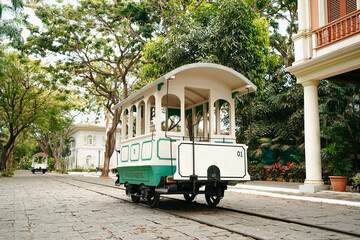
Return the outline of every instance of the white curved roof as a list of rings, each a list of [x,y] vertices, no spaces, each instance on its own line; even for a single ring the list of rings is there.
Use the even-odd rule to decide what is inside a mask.
[[[239,95],[247,94],[248,92],[252,92],[256,91],[257,87],[249,80],[245,76],[238,72],[228,67],[222,65],[211,63],[195,63],[191,64],[184,65],[173,70],[161,77],[156,80],[150,84],[136,92],[113,107],[113,109],[119,108],[126,103],[136,98],[140,94],[149,89],[156,86],[160,83],[165,81],[171,77],[176,75],[182,72],[189,71],[202,71],[207,74],[211,74],[211,75],[219,78],[224,84],[228,85],[233,92],[237,91]]]
[[[47,157],[49,156],[45,153],[37,153],[33,155],[33,158],[40,157]]]

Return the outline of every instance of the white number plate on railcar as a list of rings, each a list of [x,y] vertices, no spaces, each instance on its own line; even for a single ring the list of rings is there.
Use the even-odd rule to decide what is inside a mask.
[[[220,169],[221,180],[250,180],[250,177],[247,171],[247,146],[240,144],[205,143],[197,142],[196,141],[194,154],[195,158],[195,175],[197,175],[199,180],[207,180],[207,171],[210,166],[215,165]],[[188,180],[193,173],[193,143],[186,141],[176,142],[178,152],[177,161],[177,170],[174,176],[174,180]]]

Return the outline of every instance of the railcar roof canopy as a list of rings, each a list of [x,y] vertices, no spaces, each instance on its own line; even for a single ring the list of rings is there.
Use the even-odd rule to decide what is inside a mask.
[[[119,108],[126,103],[134,99],[139,95],[145,91],[149,89],[157,86],[161,83],[165,83],[167,79],[175,77],[174,81],[178,80],[176,76],[183,73],[208,76],[209,78],[217,80],[228,86],[235,95],[241,95],[256,91],[256,86],[242,74],[232,69],[222,65],[210,63],[194,63],[190,64],[184,65],[171,71],[140,90],[130,96],[119,103],[112,108],[115,109]]]

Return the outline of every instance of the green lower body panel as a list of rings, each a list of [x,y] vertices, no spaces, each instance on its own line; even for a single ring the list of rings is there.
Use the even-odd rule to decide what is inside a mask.
[[[156,166],[153,165],[149,166],[139,166],[121,167],[117,167],[117,168],[119,175],[119,179],[121,184],[127,182],[131,184],[140,184],[142,183],[148,186],[157,186],[160,182],[162,176],[169,176],[176,172],[176,166],[173,166],[173,173],[171,170],[171,166],[166,166],[160,165]]]

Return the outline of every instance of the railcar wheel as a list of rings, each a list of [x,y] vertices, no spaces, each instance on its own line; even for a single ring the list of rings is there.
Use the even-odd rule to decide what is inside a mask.
[[[195,198],[197,195],[198,194],[183,194],[186,201],[188,202],[192,202]]]
[[[160,199],[160,194],[156,193],[152,193],[152,194],[147,195],[147,202],[150,208],[156,208],[158,206]]]
[[[219,187],[212,187],[206,186],[205,191],[206,191],[205,196],[206,202],[207,202],[209,206],[215,206],[220,202],[221,198],[221,188]]]
[[[140,201],[140,196],[135,195],[131,195],[131,199],[133,203],[139,203]]]
[[[141,198],[140,194],[141,194],[140,188],[139,187],[131,186],[134,188],[131,194],[132,194],[131,197],[132,202],[137,203],[139,203]],[[135,194],[137,195],[132,195]]]

